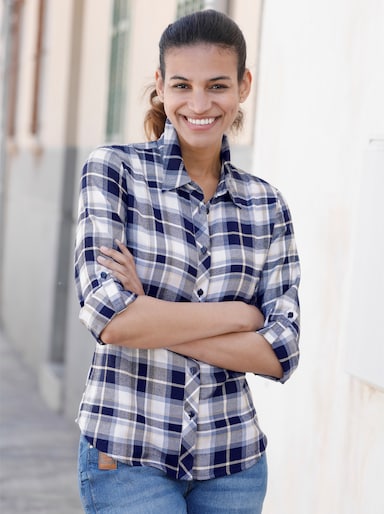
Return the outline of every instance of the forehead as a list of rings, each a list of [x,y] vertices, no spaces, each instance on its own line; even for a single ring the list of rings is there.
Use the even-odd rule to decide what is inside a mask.
[[[166,75],[183,72],[186,76],[202,72],[206,73],[209,71],[212,76],[216,76],[218,71],[220,75],[224,70],[227,74],[237,74],[237,54],[232,48],[224,47],[219,45],[200,43],[198,44],[181,46],[179,47],[172,47],[167,50],[164,56],[165,70]]]

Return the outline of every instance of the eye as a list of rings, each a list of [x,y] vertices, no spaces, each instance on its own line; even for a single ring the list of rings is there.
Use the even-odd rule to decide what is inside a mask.
[[[190,87],[185,83],[177,83],[178,84],[174,84],[172,87],[176,89],[187,89]]]
[[[227,85],[223,84],[213,84],[210,88],[214,90],[216,90],[227,89],[228,87]]]

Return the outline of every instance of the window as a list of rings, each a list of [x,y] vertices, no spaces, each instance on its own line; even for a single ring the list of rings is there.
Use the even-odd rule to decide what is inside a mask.
[[[10,35],[9,64],[8,101],[7,124],[7,135],[10,139],[14,138],[16,131],[17,98],[19,67],[19,59],[21,34],[22,12],[23,4],[22,0],[14,0],[10,6]]]
[[[45,0],[39,0],[37,16],[38,16],[36,35],[36,42],[34,60],[33,96],[32,112],[31,115],[30,131],[32,135],[37,135],[39,128],[39,106],[40,90],[41,68],[42,59],[43,37],[44,24],[45,4]]]
[[[229,0],[178,0],[177,7],[177,18],[184,16],[196,11],[204,9],[214,9],[228,14],[228,8]]]
[[[111,45],[110,57],[109,78],[108,104],[106,134],[108,141],[119,139],[123,137],[124,121],[124,110],[126,94],[127,44],[128,46],[128,34],[130,22],[129,17],[129,2],[126,0],[114,0],[113,5]]]
[[[183,16],[187,15],[193,12],[203,9],[205,6],[205,1],[203,0],[178,0],[177,5],[177,13],[176,17],[179,18]]]

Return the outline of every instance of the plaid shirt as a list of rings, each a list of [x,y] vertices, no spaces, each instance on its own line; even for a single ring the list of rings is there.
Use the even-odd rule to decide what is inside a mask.
[[[75,274],[81,308],[80,318],[98,341],[101,332],[110,319],[136,299],[136,294],[125,290],[96,260],[100,245],[113,246],[115,237],[125,242],[135,258],[137,271],[147,295],[174,302],[202,302],[241,301],[258,306],[265,316],[265,326],[260,332],[272,346],[283,367],[284,375],[280,382],[286,381],[298,364],[299,306],[297,291],[299,282],[299,264],[288,207],[278,191],[262,180],[237,169],[231,164],[227,138],[223,139],[221,177],[214,197],[206,204],[201,189],[191,180],[184,167],[176,133],[168,121],[164,133],[158,141],[126,146],[100,147],[91,154],[83,169],[77,234]],[[164,340],[164,348],[147,350],[97,344],[80,408],[78,422],[82,432],[93,446],[130,465],[150,465],[163,470],[171,477],[184,480],[213,478],[241,471],[254,464],[266,448],[266,438],[260,429],[245,374],[213,366],[169,351]]]

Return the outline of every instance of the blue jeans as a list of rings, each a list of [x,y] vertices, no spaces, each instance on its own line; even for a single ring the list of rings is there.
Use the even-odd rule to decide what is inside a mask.
[[[116,470],[98,470],[98,450],[89,445],[85,438],[81,435],[79,451],[79,488],[84,511],[89,514],[230,514],[238,513],[247,514],[261,514],[267,485],[267,462],[264,454],[256,464],[247,470],[230,476],[202,481],[183,481],[170,478],[163,471],[147,466],[130,466],[118,462]]]

